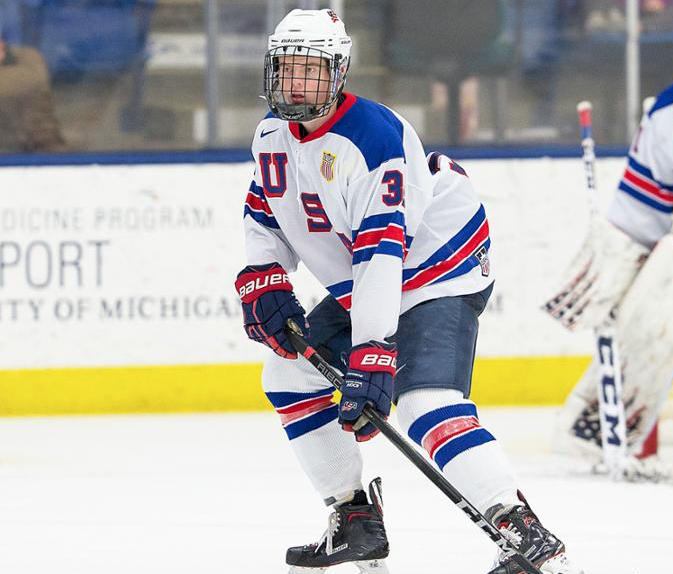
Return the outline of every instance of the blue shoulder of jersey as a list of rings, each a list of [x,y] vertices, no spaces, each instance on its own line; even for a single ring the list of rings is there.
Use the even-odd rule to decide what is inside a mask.
[[[655,103],[649,111],[648,116],[651,117],[653,113],[661,109],[669,106],[673,104],[673,85],[670,85],[663,91],[658,95]]]
[[[406,158],[403,146],[403,125],[391,110],[381,104],[359,97],[346,113],[329,131],[349,139],[361,152],[367,164],[369,171],[377,169],[382,163],[395,158]]]

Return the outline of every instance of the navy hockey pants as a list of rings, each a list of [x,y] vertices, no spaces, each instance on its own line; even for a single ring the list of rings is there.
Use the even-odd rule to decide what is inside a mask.
[[[421,388],[447,388],[461,391],[465,398],[469,398],[478,327],[478,318],[485,307],[493,288],[492,284],[481,292],[460,296],[444,297],[423,302],[410,309],[400,316],[397,333],[388,340],[397,342],[398,349],[398,368],[395,380],[394,403],[406,391]],[[307,317],[311,328],[309,343],[327,360],[340,371],[345,372],[348,353],[351,347],[351,326],[349,313],[330,295],[321,301]]]

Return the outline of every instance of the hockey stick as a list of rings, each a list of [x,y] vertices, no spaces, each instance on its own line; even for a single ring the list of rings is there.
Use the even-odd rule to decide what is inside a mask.
[[[594,329],[597,347],[597,354],[600,364],[598,393],[599,413],[601,429],[601,438],[604,461],[613,480],[622,478],[626,460],[626,425],[622,391],[621,368],[615,334],[614,317],[611,313],[609,320]],[[592,132],[592,104],[586,100],[578,104],[577,108],[581,130],[582,159],[584,166],[586,186],[590,199],[590,215],[593,220],[598,215],[597,194],[595,179],[595,161],[594,142]]]
[[[504,553],[503,560],[511,558],[520,567],[523,572],[530,574],[542,574],[539,570],[522,554],[454,487],[448,482],[446,478],[397,432],[393,426],[368,403],[364,406],[363,415],[436,486],[474,522]],[[341,376],[319,354],[304,338],[300,326],[289,318],[286,325],[286,333],[296,351],[301,354],[339,391],[342,387],[344,382]]]

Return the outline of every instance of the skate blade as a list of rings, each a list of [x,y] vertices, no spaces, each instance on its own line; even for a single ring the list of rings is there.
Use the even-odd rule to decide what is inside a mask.
[[[368,560],[351,562],[358,568],[358,574],[390,574],[390,573],[384,561],[376,559],[374,560]],[[287,574],[322,574],[329,568],[323,567],[311,568],[307,567],[291,566]]]
[[[584,570],[570,562],[564,551],[546,561],[539,567],[540,571],[544,574],[584,574]]]
[[[287,574],[323,574],[327,569],[327,567],[314,567],[316,568],[309,567],[291,566]]]
[[[358,561],[353,563],[358,569],[358,573],[367,574],[390,574],[390,573],[384,561],[379,559],[374,560]]]

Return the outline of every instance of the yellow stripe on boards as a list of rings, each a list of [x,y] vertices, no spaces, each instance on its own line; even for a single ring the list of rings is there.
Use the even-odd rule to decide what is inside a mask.
[[[202,365],[14,370],[0,371],[0,416],[62,414],[258,411],[272,409],[261,388],[261,364],[224,364],[220,365]],[[524,357],[518,358],[481,358],[476,361],[473,379],[472,399],[480,406],[501,405],[546,405],[561,404],[590,362],[589,357]]]
[[[563,403],[590,363],[592,357],[520,357],[516,358],[480,358],[475,361],[471,398],[478,406],[533,405],[558,405]]]
[[[80,368],[0,371],[0,416],[17,415],[127,413],[196,412],[262,410],[271,408],[261,388],[261,364],[227,364],[222,365]]]

